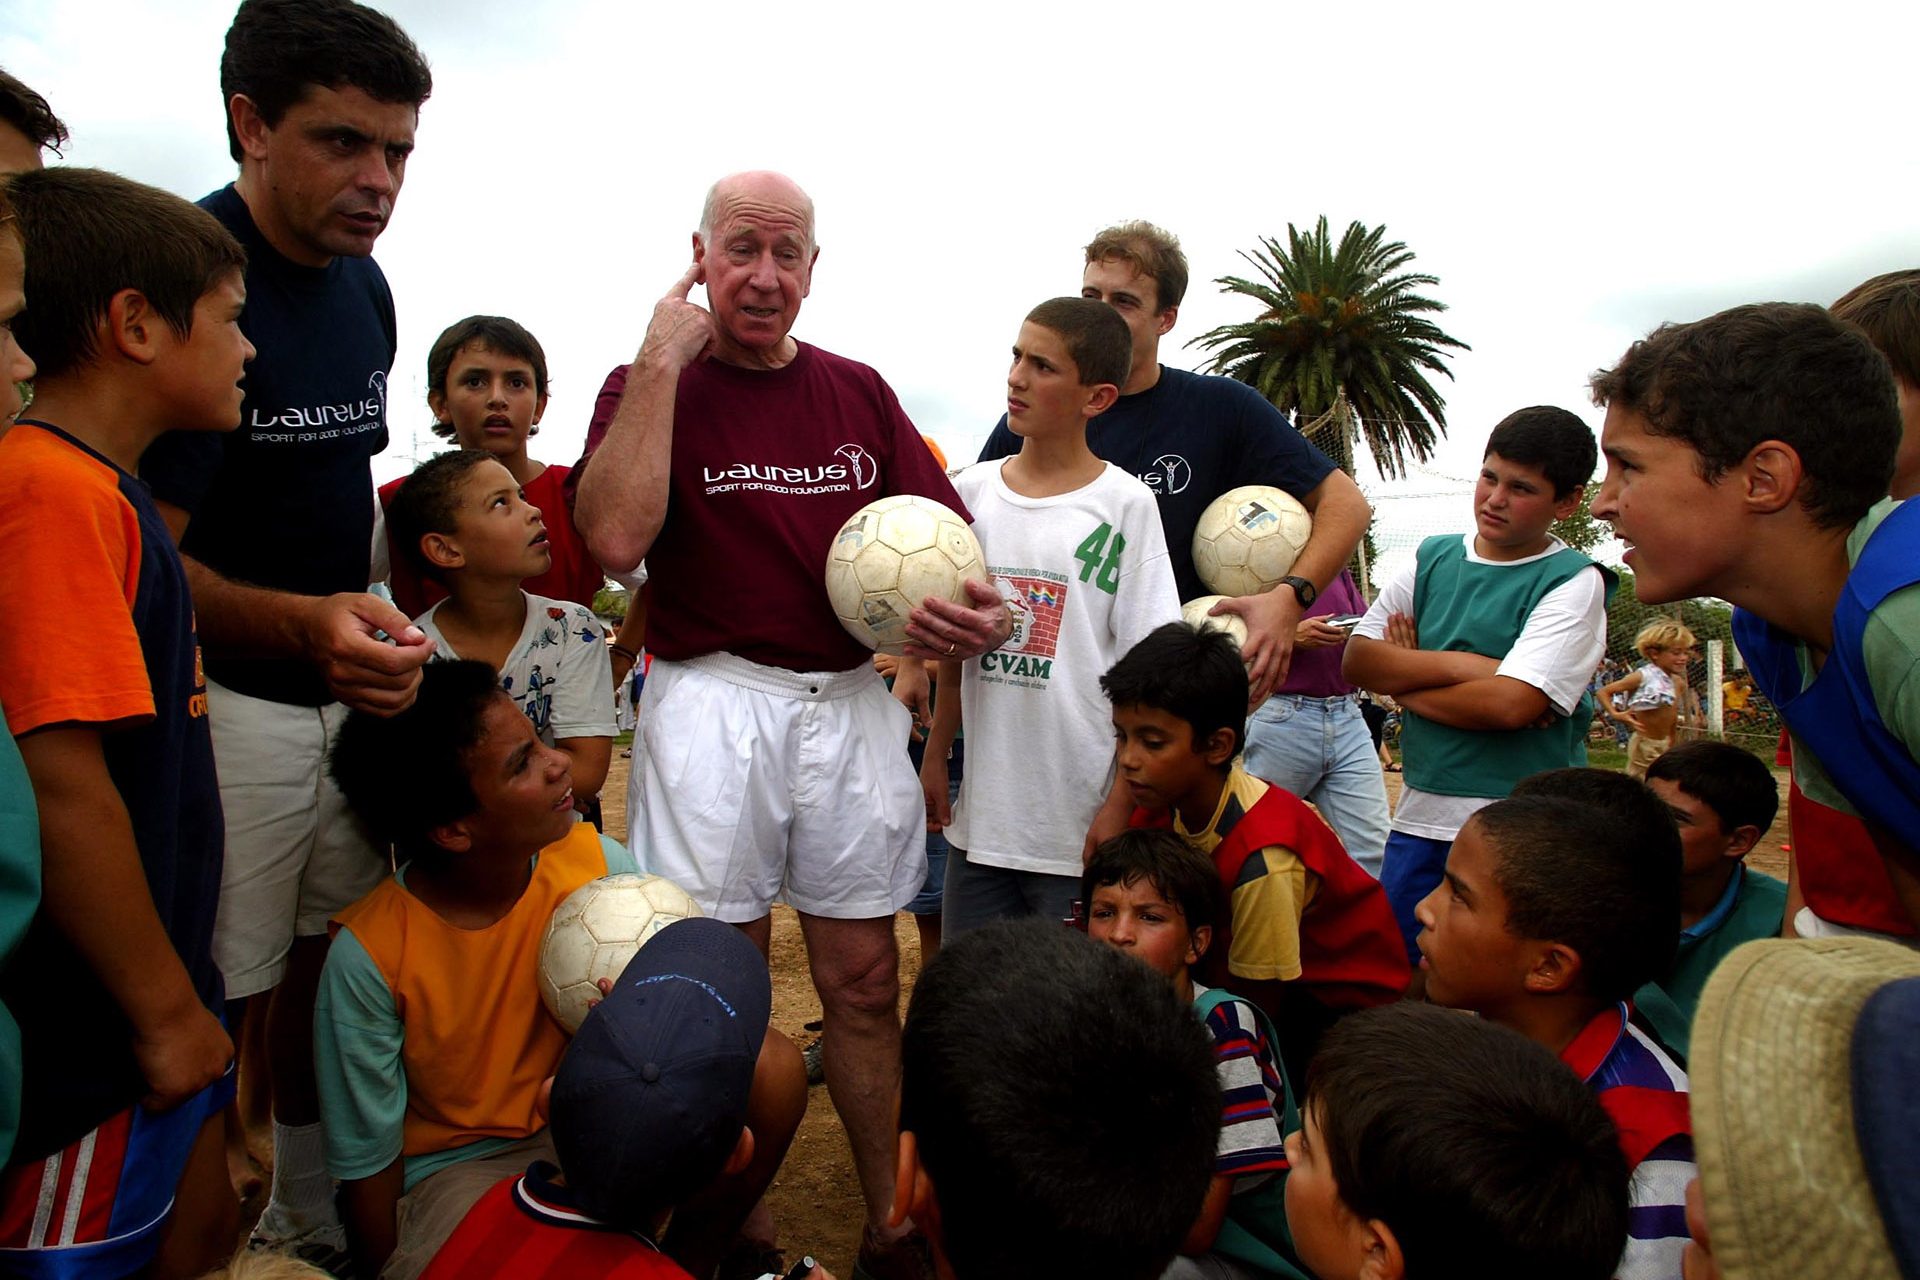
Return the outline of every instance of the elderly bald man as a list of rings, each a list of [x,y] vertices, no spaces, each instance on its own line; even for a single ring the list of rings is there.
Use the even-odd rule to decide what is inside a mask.
[[[641,865],[684,885],[713,915],[742,927],[766,952],[776,897],[800,912],[813,980],[823,1003],[826,1083],[847,1130],[868,1211],[859,1272],[878,1276],[919,1274],[919,1252],[886,1223],[893,1194],[893,1099],[898,1080],[897,961],[891,917],[915,895],[925,874],[923,801],[907,753],[911,706],[925,702],[921,664],[903,663],[891,697],[864,650],[835,621],[822,578],[831,538],[856,509],[884,495],[919,494],[966,511],[884,380],[874,370],[790,336],[819,256],[812,200],[787,176],[757,171],[723,178],[709,191],[687,270],[657,305],[635,361],[609,378],[577,478],[575,521],[602,564],[649,567],[651,672],[644,689],[628,794],[632,845]],[[968,583],[973,609],[932,600],[908,626],[920,656],[973,657],[1006,641],[1012,618],[989,583]],[[705,286],[705,308],[690,298],[695,285]]]

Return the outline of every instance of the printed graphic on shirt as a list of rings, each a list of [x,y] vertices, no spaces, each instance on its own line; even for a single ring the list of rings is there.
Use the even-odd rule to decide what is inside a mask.
[[[1126,544],[1125,536],[1103,521],[1076,548],[1074,556],[1082,565],[1078,576],[1081,582],[1091,581],[1097,588],[1110,595],[1116,594],[1121,568],[1121,560]]]
[[[837,447],[832,456],[838,460],[799,466],[784,466],[742,461],[721,466],[703,465],[702,477],[707,495],[754,491],[804,496],[862,491],[871,488],[879,479],[879,464],[861,445],[849,443]]]
[[[983,682],[1041,689],[1051,677],[1069,586],[1066,576],[1038,569],[1020,568],[995,573],[994,582],[1013,615],[1013,632],[1002,649],[981,656],[981,677]]]
[[[555,688],[558,682],[556,674],[543,669],[543,664],[535,662],[531,666],[522,685],[516,688],[515,676],[510,672],[502,676],[501,687],[521,709],[539,734],[545,737],[550,729]],[[567,644],[590,644],[603,643],[601,635],[590,622],[591,614],[577,620],[577,630],[569,626],[567,609],[550,606],[545,610],[548,621],[528,645],[535,654]],[[552,666],[557,668],[560,661],[556,652]]]
[[[386,424],[387,372],[375,369],[368,378],[368,395],[360,401],[288,408],[263,412],[261,407],[250,404],[251,420],[249,425],[253,441],[269,444],[306,444],[381,430]]]
[[[1139,473],[1138,477],[1155,495],[1176,495],[1183,492],[1191,481],[1191,467],[1186,458],[1178,454],[1168,453],[1154,459],[1151,470]]]

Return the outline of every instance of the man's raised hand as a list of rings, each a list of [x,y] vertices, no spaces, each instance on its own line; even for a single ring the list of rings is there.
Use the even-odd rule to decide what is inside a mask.
[[[712,353],[715,331],[712,316],[706,309],[689,300],[690,290],[702,279],[703,267],[694,261],[656,305],[641,348],[640,360],[654,359],[675,370],[683,369]]]

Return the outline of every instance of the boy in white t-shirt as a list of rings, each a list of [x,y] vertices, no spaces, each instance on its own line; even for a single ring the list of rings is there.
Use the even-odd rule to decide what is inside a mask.
[[[1553,536],[1550,526],[1576,509],[1598,458],[1593,432],[1576,416],[1553,406],[1535,406],[1510,413],[1489,436],[1474,496],[1475,531],[1427,538],[1412,564],[1392,579],[1351,634],[1342,673],[1360,687],[1396,698],[1403,708],[1402,748],[1405,785],[1393,818],[1380,876],[1412,962],[1417,962],[1415,906],[1441,882],[1450,844],[1466,820],[1532,773],[1586,764],[1585,740],[1592,713],[1587,681],[1604,650],[1612,574]]]
[[[532,723],[541,740],[569,756],[576,807],[597,822],[597,798],[608,772],[615,729],[611,662],[602,626],[586,606],[524,592],[519,583],[546,571],[551,557],[542,511],[528,503],[512,473],[488,453],[462,449],[437,456],[422,464],[394,494],[386,516],[392,544],[423,576],[444,586],[449,596],[414,620],[436,645],[435,660],[472,659],[487,662],[499,673],[501,687]]]
[[[1086,423],[1115,403],[1131,362],[1131,335],[1111,306],[1089,299],[1057,297],[1033,309],[1021,329],[1008,379],[1008,422],[1023,444],[1017,456],[968,466],[954,477],[993,576],[1015,617],[1014,631],[1006,645],[973,661],[942,663],[940,687],[962,693],[939,702],[921,768],[930,824],[944,825],[950,846],[944,891],[943,931],[947,936],[999,919],[1025,915],[1070,916],[1084,861],[1096,844],[1126,828],[1132,801],[1115,776],[1110,713],[1098,683],[1102,673],[1155,626],[1179,618],[1179,603],[1154,496],[1137,478],[1098,459],[1086,445]],[[949,804],[946,754],[963,719],[968,743],[966,772],[957,802]]]

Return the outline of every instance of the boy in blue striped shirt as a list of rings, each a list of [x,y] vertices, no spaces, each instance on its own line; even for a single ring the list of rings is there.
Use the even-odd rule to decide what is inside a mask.
[[[1223,908],[1223,888],[1211,860],[1170,829],[1133,828],[1100,844],[1083,874],[1081,895],[1086,907],[1088,936],[1131,955],[1167,977],[1202,1018],[1213,1040],[1223,1107],[1215,1170],[1202,1210],[1163,1280],[1217,1275],[1303,1277],[1285,1230],[1284,1185],[1289,1167],[1283,1138],[1300,1125],[1269,1022],[1255,1006],[1226,992],[1194,984],[1188,969],[1206,953]]]

